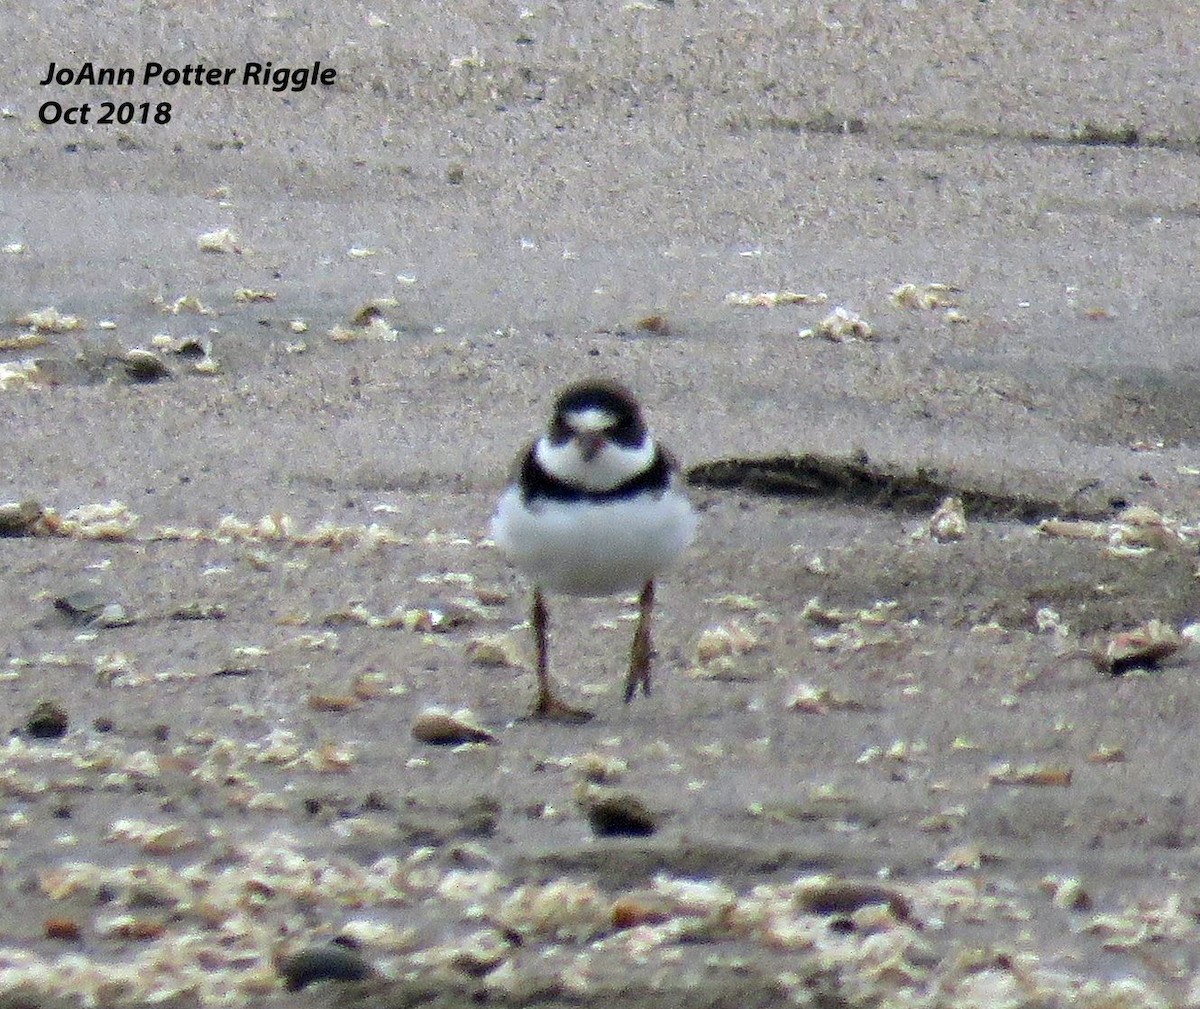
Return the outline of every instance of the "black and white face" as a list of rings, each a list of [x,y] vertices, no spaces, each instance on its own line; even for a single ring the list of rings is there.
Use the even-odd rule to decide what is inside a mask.
[[[655,456],[655,447],[642,419],[640,408],[630,392],[616,383],[603,380],[591,380],[568,387],[557,399],[548,434],[538,441],[535,451],[537,459],[544,469],[558,479],[589,490],[603,491],[622,484],[651,466]]]

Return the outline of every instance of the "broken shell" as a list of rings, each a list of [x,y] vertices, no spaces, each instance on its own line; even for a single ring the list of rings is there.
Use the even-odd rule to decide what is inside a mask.
[[[91,621],[94,626],[102,628],[113,628],[133,625],[135,621],[128,613],[123,605],[115,602],[111,602],[104,605]]]
[[[794,688],[785,701],[785,708],[811,714],[823,715],[828,713],[829,709],[823,698],[828,694],[828,688],[819,688],[809,683],[800,683]]]
[[[371,300],[358,309],[351,317],[350,324],[357,327],[369,327],[374,323],[385,319],[386,310],[396,308],[400,305],[397,299],[389,297],[384,297]]]
[[[440,607],[416,607],[398,610],[383,620],[382,626],[398,626],[421,633],[445,633],[474,621],[474,615],[469,608],[452,602]]]
[[[105,840],[126,842],[138,845],[143,853],[151,855],[174,855],[198,845],[198,839],[186,831],[182,825],[174,823],[152,823],[147,821],[132,819],[123,819],[112,822]]]
[[[1164,516],[1157,510],[1145,505],[1132,505],[1122,510],[1118,516],[1118,521],[1132,526],[1161,526],[1164,522]]]
[[[171,371],[163,362],[159,356],[152,351],[142,348],[133,348],[126,353],[123,359],[123,363],[126,374],[134,381],[145,383],[156,381],[171,375]]]
[[[207,341],[196,338],[188,338],[181,341],[173,348],[173,352],[182,357],[190,359],[202,359],[210,357],[212,352],[212,346],[211,341]]]
[[[412,926],[401,926],[369,919],[352,919],[343,924],[335,941],[340,945],[347,945],[351,948],[361,949],[365,946],[388,953],[400,953],[412,950],[418,937],[417,929]]]
[[[203,252],[221,254],[242,252],[239,237],[228,228],[224,228],[200,234],[197,240],[199,250]]]
[[[357,675],[352,683],[352,696],[361,701],[365,701],[377,699],[385,694],[389,690],[387,678],[383,674],[377,673],[365,672]]]
[[[197,359],[205,357],[211,353],[211,342],[197,337],[188,337],[177,339],[165,333],[160,333],[151,338],[151,350],[174,354],[189,359]]]
[[[1066,637],[1070,631],[1069,626],[1063,622],[1062,615],[1049,606],[1042,606],[1034,613],[1034,623],[1039,632],[1052,632],[1060,637]]]
[[[660,924],[669,920],[674,916],[675,903],[664,895],[652,890],[643,890],[623,895],[614,901],[612,907],[612,924],[615,929],[625,929],[645,925]]]
[[[210,315],[214,314],[213,310],[204,305],[198,296],[191,294],[186,294],[181,296],[173,302],[168,304],[161,299],[155,299],[155,303],[160,305],[163,312],[178,315],[185,311],[203,315]]]
[[[850,913],[870,905],[886,905],[897,920],[908,921],[911,914],[911,905],[907,898],[896,889],[869,882],[821,878],[803,882],[796,895],[796,904],[807,913],[827,915]]]
[[[827,687],[820,687],[802,681],[795,686],[785,701],[785,708],[811,714],[825,715],[832,710],[860,711],[865,709],[865,705],[853,699],[836,693]]]
[[[49,341],[47,337],[38,331],[31,331],[17,334],[16,336],[0,338],[0,351],[9,352],[28,350],[40,346],[46,345]]]
[[[766,675],[761,669],[749,668],[730,655],[722,655],[702,664],[697,664],[686,670],[686,675],[695,679],[709,682],[744,683],[760,681]]]
[[[815,303],[825,303],[829,298],[824,292],[814,295],[785,290],[784,291],[746,292],[730,292],[724,297],[725,304],[736,307],[756,307],[772,308],[784,305]]]
[[[945,872],[954,872],[966,869],[978,869],[986,862],[995,861],[996,857],[993,853],[982,848],[978,844],[968,843],[953,848],[940,860],[936,864],[936,868]]]
[[[484,978],[510,959],[512,946],[497,930],[486,930],[469,938],[467,943],[455,950],[448,961],[448,966],[470,977]]]
[[[1107,949],[1129,949],[1139,947],[1146,942],[1149,929],[1145,923],[1133,917],[1116,914],[1101,914],[1093,917],[1083,928],[1084,932],[1101,938],[1103,947]]]
[[[53,305],[42,309],[31,311],[20,316],[14,320],[17,325],[28,327],[39,332],[48,333],[62,333],[83,328],[83,324],[78,317],[61,313]]]
[[[901,284],[890,292],[889,299],[894,306],[900,307],[926,310],[957,307],[957,301],[954,296],[962,290],[957,287],[942,283],[917,284],[912,282]]]
[[[194,600],[175,609],[168,615],[169,619],[185,621],[220,620],[226,617],[226,610],[223,604]]]
[[[509,634],[475,637],[466,644],[466,656],[475,665],[491,668],[510,667],[522,667],[520,648]]]
[[[505,589],[493,586],[475,586],[473,591],[476,599],[482,606],[497,606],[506,603],[510,597],[510,593]]]
[[[871,326],[860,316],[843,307],[839,306],[814,327],[800,331],[799,336],[804,339],[816,336],[838,343],[854,340],[871,340],[874,336]]]
[[[43,928],[43,932],[46,938],[63,941],[75,941],[81,939],[82,931],[78,922],[72,918],[64,917],[52,917],[45,920]]]
[[[277,298],[276,292],[261,289],[245,288],[237,288],[233,294],[233,300],[238,303],[265,302],[274,302]]]
[[[33,532],[36,524],[43,514],[43,508],[38,502],[31,500],[20,502],[13,502],[0,504],[0,537],[11,537],[29,535]]]
[[[161,938],[166,931],[166,923],[159,917],[144,917],[126,914],[96,923],[96,933],[102,937],[136,941],[149,941]]]
[[[361,706],[361,700],[353,694],[310,694],[308,698],[308,705],[311,710],[323,712],[347,712]]]
[[[1163,659],[1170,657],[1183,648],[1185,641],[1181,634],[1169,625],[1158,619],[1153,619],[1134,630],[1117,634],[1102,648],[1092,653],[1092,661],[1098,670],[1117,676],[1136,668],[1155,669]]]
[[[496,916],[498,923],[519,935],[546,935],[564,938],[585,939],[601,935],[612,928],[611,904],[594,883],[563,879],[544,884],[528,884],[518,887],[502,904]]]
[[[932,539],[939,543],[943,543],[961,540],[967,533],[967,523],[962,498],[955,496],[948,496],[942,502],[929,521],[928,530]]]
[[[412,799],[406,801],[399,814],[397,824],[400,836],[413,845],[436,847],[460,838],[486,838],[495,835],[502,808],[498,800],[489,795],[479,795],[469,800],[441,806],[422,803]]]
[[[1102,745],[1088,755],[1086,759],[1089,763],[1100,764],[1120,763],[1126,761],[1127,755],[1125,747]]]
[[[416,740],[433,745],[452,745],[466,743],[492,743],[498,741],[496,736],[478,724],[469,710],[463,709],[453,712],[437,707],[426,709],[417,715],[412,724],[411,733]]]
[[[855,613],[835,607],[827,606],[818,598],[814,597],[807,602],[800,612],[800,617],[821,627],[838,628],[854,619]]]
[[[352,749],[330,742],[326,742],[313,749],[304,752],[302,759],[305,763],[322,773],[346,773],[350,771],[356,759],[356,755]]]
[[[79,507],[61,516],[52,509],[46,509],[43,513],[39,530],[54,535],[93,540],[117,541],[129,539],[133,534],[141,518],[120,501],[111,501],[106,504],[92,504]]]
[[[1068,787],[1072,784],[1073,773],[1070,768],[1053,765],[1029,764],[1014,768],[1012,764],[1005,762],[991,769],[988,773],[988,780],[993,783],[1013,785]]]
[[[1070,877],[1064,878],[1053,875],[1047,875],[1040,881],[1039,886],[1043,891],[1049,894],[1054,905],[1062,910],[1086,910],[1092,906],[1091,898],[1084,888],[1082,881],[1076,877]]]
[[[712,600],[716,604],[734,611],[758,613],[763,610],[763,601],[758,597],[754,595],[734,593],[727,593]]]
[[[364,333],[370,338],[380,340],[384,342],[395,342],[399,337],[399,331],[388,324],[385,318],[381,317],[374,320],[364,328]]]
[[[106,601],[97,593],[89,589],[83,589],[55,598],[53,602],[54,608],[69,617],[72,621],[82,624],[90,623],[97,618],[106,606]]]
[[[35,386],[46,379],[46,374],[41,366],[49,362],[43,360],[28,359],[18,362],[0,362],[0,392],[13,388]]]
[[[701,665],[711,662],[721,656],[740,655],[755,649],[760,643],[759,639],[737,620],[733,620],[723,625],[706,629],[701,634],[696,647],[696,660]]]
[[[1109,538],[1110,548],[1115,551],[1146,549],[1160,549],[1180,541],[1178,528],[1155,509],[1142,505],[1136,505],[1125,509],[1117,517],[1117,521],[1111,528]]]
[[[1056,537],[1078,539],[1107,539],[1109,534],[1109,528],[1107,524],[1095,521],[1079,520],[1068,520],[1057,518],[1051,518],[1040,521],[1036,527],[1040,534]]]
[[[667,336],[671,334],[671,328],[666,317],[661,314],[652,314],[639,319],[634,326],[639,331],[660,336]]]
[[[586,781],[598,784],[611,783],[620,778],[628,769],[627,763],[621,758],[608,754],[593,752],[586,752],[570,760],[570,766]]]

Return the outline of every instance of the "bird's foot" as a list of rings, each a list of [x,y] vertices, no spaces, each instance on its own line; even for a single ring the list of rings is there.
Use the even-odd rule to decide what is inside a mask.
[[[574,707],[551,693],[547,692],[539,695],[530,713],[530,719],[555,721],[567,724],[583,724],[589,721],[594,717],[594,713],[585,709]]]
[[[625,681],[624,698],[625,702],[629,703],[637,693],[639,686],[645,695],[649,696],[651,692],[651,685],[650,664],[648,659],[644,662],[635,662],[631,664]]]

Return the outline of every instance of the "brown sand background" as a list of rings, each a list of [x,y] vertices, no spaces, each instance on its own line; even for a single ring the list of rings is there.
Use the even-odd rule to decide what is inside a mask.
[[[51,305],[87,323],[31,351],[53,383],[4,389],[0,500],[36,499],[59,512],[115,499],[141,517],[129,540],[29,537],[0,542],[5,712],[16,731],[39,699],[58,698],[71,716],[68,736],[5,756],[0,961],[128,965],[198,927],[178,906],[152,907],[166,932],[140,941],[103,933],[128,894],[48,896],[44,875],[69,862],[222,866],[281,831],[303,857],[367,864],[433,839],[432,866],[498,872],[501,890],[565,874],[614,895],[646,886],[654,873],[719,879],[737,893],[823,871],[911,888],[926,950],[917,979],[846,973],[825,1004],[874,1005],[895,989],[908,1004],[1067,1004],[1197,1004],[1195,667],[1184,657],[1156,673],[1112,679],[1055,654],[1156,616],[1178,626],[1196,617],[1193,547],[1116,560],[1098,543],[1043,539],[1019,522],[976,522],[957,544],[912,539],[924,516],[699,487],[702,540],[661,590],[656,694],[624,708],[618,692],[629,630],[618,602],[554,603],[553,668],[599,715],[583,729],[520,722],[532,690],[528,670],[480,668],[467,655],[471,638],[504,633],[524,618],[524,590],[481,537],[513,452],[541,426],[555,388],[582,373],[614,374],[637,388],[656,429],[688,465],[726,458],[865,451],[874,461],[1054,501],[1141,502],[1185,521],[1196,517],[1198,144],[1194,57],[1200,37],[1189,3],[752,3],[349,5],[102,1],[1,13],[0,240],[24,247],[0,256],[0,319]],[[536,936],[512,956],[513,993],[451,971],[429,989],[450,1003],[482,985],[493,1000],[746,1005],[780,998],[780,975],[821,961],[737,932],[637,965],[620,949]],[[461,903],[418,888],[403,907],[275,897],[257,916],[253,941],[317,942],[357,917],[415,930],[389,969],[433,977],[415,956],[485,927]],[[282,95],[256,88],[39,89],[48,63],[322,63],[339,71],[335,87]],[[626,761],[620,784],[668,815],[651,841],[596,840],[575,804],[576,758],[592,751]],[[382,523],[409,545],[332,549],[281,540],[160,541],[158,526],[211,530],[229,516],[292,515],[297,526]],[[219,372],[133,385],[117,359],[160,333],[211,340]],[[436,635],[362,625],[349,611],[449,605],[474,589],[448,572],[507,594],[466,625]],[[817,647],[802,607],[813,597],[850,610],[896,600],[883,645]],[[40,101],[170,100],[170,126],[39,126]],[[471,707],[501,744],[462,751],[429,748],[408,737],[413,716],[428,703]],[[737,619],[760,640],[723,679],[687,676],[702,630]],[[53,610],[52,599],[84,586],[136,614],[133,626],[82,631]],[[271,731],[293,733],[299,748],[346,747],[349,770],[254,762]],[[476,840],[412,829],[411,817],[456,818],[480,794],[500,802],[494,832]],[[119,818],[178,824],[196,844],[162,856],[110,837]],[[888,292],[905,281],[955,284],[962,320],[892,305]],[[838,305],[863,315],[877,339],[843,344],[797,337]],[[334,342],[325,334],[380,297],[397,338]],[[1002,762],[1070,769],[1068,788],[999,785],[989,775]],[[805,715],[784,706],[799,681],[860,701],[862,709]],[[728,292],[825,292],[827,303],[746,310],[725,304]],[[344,694],[365,674],[382,690],[347,713],[313,710],[312,694]],[[1039,882],[1048,873],[1080,878],[1091,907],[1059,908]],[[99,746],[119,763],[149,752],[153,768],[109,780],[85,758]],[[201,254],[197,236],[224,227],[238,235],[240,254]],[[929,893],[960,879],[981,903],[957,913]],[[83,936],[73,944],[44,939],[46,918],[74,915]],[[196,602],[224,607],[224,620],[178,622],[171,612]],[[1053,606],[1071,635],[1037,632],[1038,607]],[[955,874],[938,863],[972,849],[983,858]],[[203,775],[226,738],[229,776]],[[1015,961],[1064,982],[1013,980]],[[162,311],[187,293],[213,313]],[[592,979],[573,988],[563,978],[583,956]],[[275,292],[269,302],[236,303],[239,287]],[[1134,923],[1114,941],[1097,916]],[[652,314],[667,319],[666,335],[637,329]],[[391,986],[396,1005],[430,996]]]

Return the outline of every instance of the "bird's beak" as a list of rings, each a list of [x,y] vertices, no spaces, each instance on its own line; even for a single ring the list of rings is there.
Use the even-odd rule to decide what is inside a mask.
[[[603,434],[597,432],[579,433],[576,438],[581,456],[585,462],[592,462],[602,449],[606,440]]]

